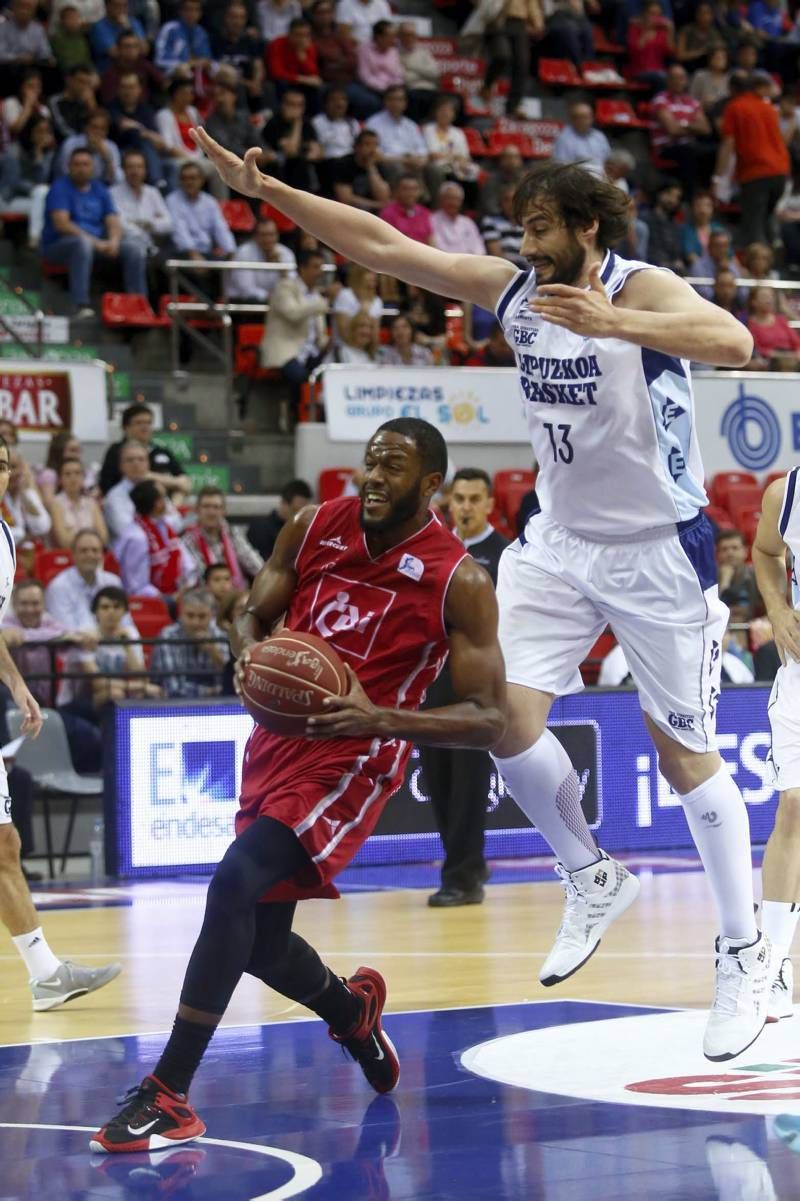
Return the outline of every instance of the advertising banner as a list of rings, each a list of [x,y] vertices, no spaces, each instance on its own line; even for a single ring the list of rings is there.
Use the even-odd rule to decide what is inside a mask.
[[[107,772],[106,820],[108,836],[109,871],[122,877],[159,876],[210,870],[218,862],[232,838],[245,744],[253,722],[235,700],[145,705],[129,701],[114,708],[114,737],[106,742],[113,751]],[[681,804],[658,772],[655,752],[645,731],[635,691],[622,689],[589,691],[556,701],[550,726],[568,751],[582,784],[584,810],[600,844],[608,851],[655,851],[692,846]],[[768,686],[724,688],[718,711],[720,751],[748,806],[753,843],[764,843],[771,832],[777,800],[769,761],[770,735],[767,714]],[[386,807],[372,836],[359,853],[355,863],[376,864],[432,861],[442,854],[420,758],[414,751],[404,785]],[[491,858],[511,858],[551,853],[492,770],[487,795],[487,855]]]
[[[79,439],[98,442],[106,441],[107,421],[106,365],[100,361],[86,362],[47,362],[4,359],[0,365],[0,418],[13,422],[23,438],[45,440],[55,433],[68,428]]]

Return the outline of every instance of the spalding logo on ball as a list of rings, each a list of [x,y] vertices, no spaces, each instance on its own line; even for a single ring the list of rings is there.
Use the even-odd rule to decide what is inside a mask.
[[[350,687],[345,666],[336,651],[322,639],[312,634],[284,630],[251,648],[249,661],[245,667],[241,688],[241,699],[255,721],[271,732],[291,737],[305,736],[307,718],[325,712],[323,702],[328,697],[345,695]]]

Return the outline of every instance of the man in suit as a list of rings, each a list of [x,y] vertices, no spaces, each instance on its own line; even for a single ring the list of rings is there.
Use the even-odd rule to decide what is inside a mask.
[[[329,304],[320,287],[324,260],[318,252],[306,251],[299,255],[297,277],[281,279],[272,292],[268,319],[261,345],[261,364],[267,368],[279,368],[290,386],[292,404],[295,413],[299,403],[301,387],[324,356],[329,342],[326,320]]]
[[[486,751],[419,746],[423,775],[431,794],[431,802],[445,851],[440,888],[427,899],[431,907],[450,907],[481,903],[484,896],[483,885],[489,874],[484,857],[484,837],[488,795],[493,763]],[[484,470],[466,467],[455,472],[449,504],[454,530],[474,559],[487,570],[496,586],[499,559],[508,542],[488,523],[494,504],[491,479]],[[428,692],[426,706],[436,707],[453,702],[452,684],[446,668]]]

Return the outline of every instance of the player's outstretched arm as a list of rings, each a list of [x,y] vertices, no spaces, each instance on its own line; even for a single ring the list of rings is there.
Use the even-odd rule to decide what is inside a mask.
[[[326,713],[308,720],[308,736],[335,738],[360,736],[401,739],[429,745],[489,749],[502,737],[506,723],[505,666],[497,639],[498,610],[493,586],[487,572],[468,557],[459,565],[450,584],[445,605],[445,616],[449,630],[450,670],[456,701],[448,706],[422,711],[381,708],[373,705],[350,669],[351,689],[348,696],[326,700]]]
[[[191,131],[195,142],[213,162],[221,178],[236,191],[268,202],[304,229],[341,254],[377,273],[388,275],[448,298],[472,302],[493,312],[502,292],[518,271],[511,263],[495,257],[446,253],[410,239],[379,218],[365,211],[293,188],[261,172],[256,165],[261,151],[250,149],[244,159],[225,149],[200,127]]]
[[[790,658],[800,662],[800,614],[789,604],[785,555],[786,549],[778,527],[785,487],[785,479],[775,481],[767,488],[762,499],[762,510],[752,551],[752,558],[757,584],[773,629],[774,639],[783,660]]]
[[[231,632],[231,646],[234,654],[238,659],[254,644],[269,636],[275,624],[288,609],[296,584],[295,562],[318,506],[308,505],[283,526],[276,540],[272,554],[256,576],[251,589],[248,606],[243,615],[234,622]]]

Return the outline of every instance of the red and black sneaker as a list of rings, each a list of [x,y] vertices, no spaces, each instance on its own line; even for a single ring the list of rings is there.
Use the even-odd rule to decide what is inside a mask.
[[[388,1093],[396,1087],[400,1073],[400,1065],[395,1047],[382,1027],[381,1017],[386,1001],[386,985],[382,976],[374,969],[360,966],[355,975],[343,981],[347,988],[362,1001],[364,1009],[362,1017],[358,1023],[344,1034],[337,1034],[329,1027],[329,1036],[342,1045],[361,1068],[369,1084],[378,1093]]]
[[[191,1107],[186,1096],[174,1093],[152,1075],[148,1075],[141,1084],[131,1089],[123,1099],[123,1106],[118,1114],[90,1139],[90,1149],[94,1152],[148,1152],[190,1141],[204,1134],[207,1128]]]

